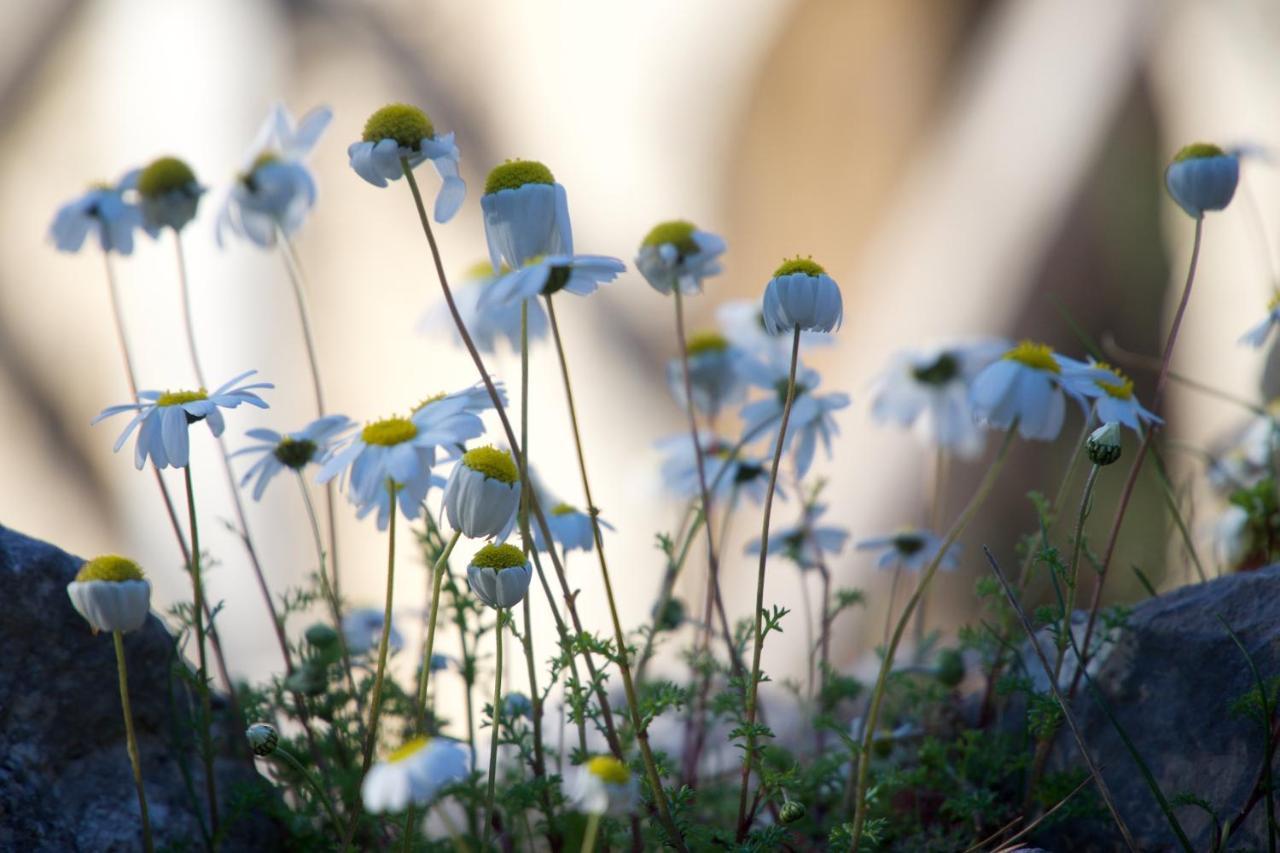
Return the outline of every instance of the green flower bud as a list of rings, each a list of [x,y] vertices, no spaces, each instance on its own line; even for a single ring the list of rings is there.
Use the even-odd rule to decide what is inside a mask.
[[[661,613],[657,612],[656,605],[654,610],[655,628],[660,631],[674,631],[684,623],[686,616],[686,608],[682,600],[672,597],[667,602]]]
[[[290,691],[312,696],[322,694],[326,688],[326,681],[324,667],[309,661],[303,664],[285,679],[284,686]]]
[[[787,825],[801,820],[806,815],[806,807],[800,801],[794,800],[787,800],[782,806],[779,813],[779,818],[782,824]]]
[[[1120,457],[1122,452],[1120,427],[1116,422],[1109,422],[1091,433],[1086,443],[1087,454],[1091,462],[1099,466],[1109,465],[1117,461]]]
[[[305,633],[305,638],[310,645],[321,650],[329,649],[338,643],[339,635],[333,628],[323,623],[316,623],[308,628]]]
[[[947,687],[954,688],[964,679],[966,667],[961,652],[956,649],[944,649],[939,652],[936,665],[935,676],[940,683]]]
[[[278,744],[279,736],[277,731],[272,725],[262,722],[250,725],[247,729],[245,734],[255,755],[263,757],[273,754]]]

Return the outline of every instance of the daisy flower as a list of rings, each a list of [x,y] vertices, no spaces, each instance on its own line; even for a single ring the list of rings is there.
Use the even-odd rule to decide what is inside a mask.
[[[512,160],[496,167],[489,174],[481,201],[487,242],[492,266],[496,273],[505,264],[514,270],[520,270],[536,258],[573,255],[573,240],[567,205],[567,194],[545,165],[536,161]]]
[[[576,550],[591,552],[594,548],[594,531],[591,516],[568,503],[558,502],[553,505],[546,518],[552,542],[557,545],[565,552]],[[533,525],[532,531],[535,547],[540,551],[549,551],[546,541],[543,537],[540,525]],[[610,530],[616,529],[612,525],[602,519],[597,519],[602,528]]]
[[[744,356],[743,351],[731,345],[725,337],[715,332],[704,332],[689,336],[686,346],[689,370],[689,381],[695,410],[712,418],[716,417],[724,406],[739,403],[745,393],[745,383],[737,366]],[[680,358],[673,358],[667,364],[667,384],[674,398],[681,407],[687,406],[683,369]]]
[[[383,610],[374,608],[356,608],[343,613],[342,632],[348,651],[353,657],[371,653],[379,647],[384,627]],[[403,638],[393,621],[388,638],[388,645],[392,652],[398,652],[403,646]]]
[[[1192,218],[1201,219],[1205,212],[1225,209],[1232,199],[1239,179],[1239,159],[1236,154],[1225,152],[1219,146],[1203,143],[1196,143],[1184,147],[1175,156],[1165,171],[1166,188],[1178,205]]]
[[[49,230],[49,237],[60,252],[79,252],[90,232],[95,235],[102,250],[128,256],[133,252],[135,231],[143,227],[142,213],[138,205],[124,201],[125,192],[135,188],[139,170],[132,170],[121,177],[115,185],[105,184],[93,186],[83,194],[60,207]]]
[[[814,393],[820,383],[820,375],[814,369],[799,366],[797,370],[795,396],[783,449],[792,451],[797,477],[803,477],[811,465],[819,438],[829,455],[832,436],[838,433],[832,413],[849,406],[850,397],[842,393],[819,395]],[[780,421],[788,390],[789,366],[778,360],[764,360],[749,359],[743,362],[742,371],[748,383],[772,392],[764,398],[747,404],[741,411],[745,435],[755,435],[768,425]]]
[[[89,624],[94,632],[132,631],[142,627],[148,615],[151,587],[139,566],[131,560],[117,555],[104,555],[85,562],[67,589],[72,605]]]
[[[458,164],[460,154],[452,133],[437,135],[433,124],[425,112],[411,105],[398,103],[385,106],[372,114],[366,122],[361,140],[348,146],[349,163],[359,176],[380,189],[403,176],[402,160],[412,169],[430,159],[443,183],[434,204],[434,217],[439,224],[449,221],[456,213],[465,198],[465,182],[459,177]]]
[[[503,609],[513,607],[524,599],[531,581],[532,567],[520,548],[505,544],[488,544],[479,549],[473,557],[467,568],[468,585],[474,594],[487,606],[497,609]]]
[[[602,285],[613,281],[625,268],[623,262],[615,258],[592,255],[555,255],[538,258],[521,268],[503,275],[481,292],[478,307],[480,312],[518,307],[521,302],[543,295],[549,296],[562,290],[582,296],[592,294]]]
[[[937,555],[942,543],[941,538],[926,530],[907,528],[893,535],[869,538],[859,541],[855,546],[858,551],[878,551],[877,567],[881,569],[905,569],[911,571],[920,571],[927,567]],[[954,570],[958,565],[959,546],[953,543],[942,557],[939,567],[945,571]]]
[[[1084,393],[1095,399],[1094,407],[1097,420],[1103,423],[1117,423],[1128,428],[1142,436],[1144,426],[1163,423],[1162,419],[1141,406],[1134,394],[1133,381],[1119,370],[1106,363],[1091,360],[1089,366],[1104,373],[1100,376],[1095,376],[1084,388]]]
[[[409,741],[371,768],[361,784],[361,794],[365,809],[372,813],[401,812],[411,805],[424,806],[432,802],[441,789],[466,779],[471,774],[469,751],[458,742],[449,739],[420,737]]]
[[[194,172],[188,164],[176,157],[162,157],[147,165],[138,175],[135,186],[139,196],[144,229],[154,238],[167,226],[176,232],[180,231],[196,216],[199,200],[206,190],[197,182]]]
[[[521,334],[521,303],[499,305],[490,300],[482,310],[480,303],[487,289],[502,277],[494,273],[490,262],[486,260],[473,265],[453,291],[454,301],[464,325],[470,334],[477,349],[486,354],[495,353],[499,339],[505,339],[514,353],[519,353]],[[418,332],[429,335],[448,334],[455,345],[462,346],[463,341],[446,303],[442,301],[429,308],[419,321]],[[543,307],[535,300],[526,303],[529,343],[545,338],[548,330],[548,321]],[[501,275],[510,271],[504,264]]]
[[[796,258],[785,262],[776,270],[773,277],[767,284],[763,300],[763,314],[766,331],[774,335],[792,332],[798,329],[802,331],[830,332],[839,328],[843,317],[841,292],[837,284],[825,271],[823,267],[809,259]]]
[[[621,815],[629,813],[638,803],[639,793],[631,772],[627,765],[610,755],[597,755],[575,769],[565,791],[569,801],[569,806],[576,811],[591,815]]]
[[[1019,434],[1026,439],[1050,441],[1059,435],[1065,416],[1065,394],[1082,403],[1085,396],[1097,390],[1095,381],[1112,379],[1111,374],[1057,354],[1046,345],[1024,340],[985,368],[974,379],[969,391],[976,418],[995,429],[1009,429],[1016,421]]]
[[[946,449],[963,457],[972,458],[981,452],[985,444],[985,433],[975,421],[969,395],[971,382],[978,373],[1010,347],[1006,341],[982,340],[969,343],[932,347],[921,350],[903,350],[894,354],[885,370],[875,381],[872,392],[872,417],[879,423],[892,423],[911,430],[921,443]]]
[[[452,528],[471,538],[496,538],[503,541],[509,535],[515,523],[521,495],[521,486],[517,468],[510,453],[490,445],[466,451],[454,468],[444,488],[443,502],[445,513]]]
[[[1267,304],[1267,316],[1259,323],[1244,333],[1239,339],[1239,343],[1257,349],[1261,348],[1265,344],[1274,328],[1280,324],[1280,289],[1274,289],[1272,295]]]
[[[260,500],[269,482],[283,470],[301,471],[308,463],[320,461],[326,457],[335,438],[353,425],[345,415],[329,415],[313,421],[298,431],[282,434],[270,429],[253,429],[245,433],[251,438],[257,439],[260,443],[235,452],[233,456],[256,454],[260,456],[246,472],[240,482],[241,487],[247,486],[251,480],[257,479],[252,492],[254,500]]]
[[[265,120],[247,154],[242,169],[226,196],[218,217],[215,234],[218,245],[223,246],[225,230],[244,237],[263,248],[275,246],[277,228],[289,236],[300,228],[316,200],[316,185],[305,159],[331,120],[333,112],[327,107],[317,107],[309,112],[295,125],[292,117],[283,105],[277,103]]]
[[[652,287],[660,293],[669,294],[678,288],[682,294],[695,294],[701,292],[704,279],[721,272],[720,257],[726,250],[725,241],[717,235],[699,229],[690,222],[683,220],[674,220],[661,223],[652,228],[642,241],[635,262],[637,268]]]
[[[698,440],[703,459],[708,488],[717,500],[727,500],[737,492],[746,495],[756,504],[762,503],[766,492],[767,472],[764,460],[746,452],[741,448],[733,454],[734,443],[707,433],[701,433]],[[687,432],[658,441],[656,447],[665,455],[660,467],[661,476],[665,489],[683,499],[697,498],[701,492],[693,441]],[[778,494],[782,498],[782,490],[778,489]]]
[[[138,433],[135,449],[135,465],[141,471],[149,457],[158,468],[187,466],[189,459],[189,425],[205,420],[214,436],[220,436],[226,427],[220,409],[233,409],[245,403],[265,410],[269,406],[254,392],[275,387],[270,383],[238,384],[258,371],[251,370],[238,375],[210,393],[204,389],[171,391],[146,390],[139,393],[139,402],[108,407],[92,420],[93,424],[120,413],[135,412],[134,416],[116,441],[112,451],[118,452],[136,428]]]
[[[728,300],[716,308],[717,325],[729,343],[746,353],[769,358],[789,358],[791,338],[784,334],[770,334],[765,327],[762,303],[758,300]],[[813,346],[829,346],[833,342],[831,336],[815,332],[801,332],[801,349]]]
[[[801,520],[794,526],[780,530],[770,536],[768,551],[770,555],[780,553],[797,564],[799,568],[806,570],[818,567],[826,561],[824,555],[837,556],[843,548],[850,534],[844,527],[820,526],[816,523],[827,508],[825,504],[809,503],[803,509]],[[746,553],[759,555],[761,544],[758,538],[747,546]]]

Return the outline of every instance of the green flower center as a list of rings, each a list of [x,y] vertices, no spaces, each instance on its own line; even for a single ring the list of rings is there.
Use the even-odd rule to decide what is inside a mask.
[[[956,358],[949,353],[942,353],[931,363],[923,367],[917,366],[912,368],[911,372],[914,379],[921,383],[936,386],[943,386],[954,380],[959,374],[959,364]]]
[[[399,763],[419,753],[429,745],[431,738],[427,737],[417,737],[408,741],[388,755],[387,760],[388,763]]]
[[[798,257],[793,259],[785,260],[777,269],[774,274],[774,278],[798,273],[815,277],[825,274],[825,268],[813,261],[811,257],[803,258]]]
[[[1114,399],[1127,400],[1133,398],[1134,382],[1119,370],[1104,362],[1098,362],[1093,366],[1111,373],[1119,380],[1114,383],[1102,381],[1096,381],[1096,385]]]
[[[472,449],[463,455],[461,462],[469,468],[482,474],[487,478],[510,484],[518,482],[518,470],[509,452],[490,445]]]
[[[144,575],[140,567],[133,561],[122,556],[110,554],[100,556],[84,563],[74,579],[78,582],[104,581],[119,582],[144,579]]]
[[[729,346],[728,340],[722,335],[713,331],[704,331],[690,336],[686,346],[687,354],[691,357],[705,353],[720,352],[726,351]]]
[[[698,245],[693,236],[696,230],[694,224],[686,220],[673,220],[661,223],[653,227],[642,241],[642,246],[655,247],[667,244],[673,245],[681,256],[698,252]]]
[[[1217,145],[1201,142],[1197,142],[1188,145],[1179,150],[1172,160],[1176,163],[1191,159],[1197,159],[1224,156],[1225,152]]]
[[[471,565],[481,568],[487,568],[498,570],[517,568],[525,565],[526,560],[520,548],[506,543],[502,544],[489,544],[480,548],[471,561]]]
[[[923,537],[913,533],[901,533],[894,537],[892,541],[896,551],[905,556],[911,556],[921,551],[926,546]]]
[[[416,426],[409,418],[397,417],[391,417],[367,424],[361,432],[362,439],[366,444],[382,446],[394,446],[413,439],[419,433]]]
[[[413,407],[413,411],[415,414],[427,406],[433,403],[443,399],[448,395],[442,391],[425,398]]]
[[[185,189],[196,181],[194,171],[183,161],[174,157],[162,157],[149,164],[140,174],[137,181],[137,190],[145,198],[155,198],[174,191]]]
[[[160,407],[166,407],[184,404],[208,399],[207,391],[202,388],[195,391],[166,391],[157,398],[156,405]]]
[[[570,504],[561,502],[552,509],[552,515],[557,516],[562,516],[571,515],[577,513],[577,508]]]
[[[620,785],[628,783],[631,774],[629,768],[623,763],[612,756],[601,755],[592,758],[587,762],[586,767],[590,773],[608,784]]]
[[[400,147],[418,151],[423,139],[434,138],[434,127],[426,113],[418,107],[402,103],[394,103],[383,107],[375,112],[367,119],[362,136],[363,141],[375,143],[384,139],[394,139]]]
[[[549,296],[563,289],[568,283],[571,277],[572,269],[570,266],[558,265],[550,267],[546,282],[543,287],[541,293],[544,295]]]
[[[1003,356],[1004,359],[1014,361],[1028,367],[1057,374],[1062,371],[1055,359],[1053,349],[1047,345],[1024,340]]]
[[[779,403],[785,405],[788,389],[788,380],[785,379],[775,382],[775,389]],[[797,399],[809,390],[804,384],[797,382],[795,386],[795,399]]]
[[[517,189],[528,184],[543,184],[550,185],[556,183],[553,174],[545,165],[537,161],[516,159],[507,161],[491,170],[486,180],[485,189],[486,195],[509,189]]]
[[[273,451],[274,456],[281,464],[295,471],[301,470],[309,462],[314,458],[317,448],[314,442],[306,439],[296,440],[286,435],[277,445]]]

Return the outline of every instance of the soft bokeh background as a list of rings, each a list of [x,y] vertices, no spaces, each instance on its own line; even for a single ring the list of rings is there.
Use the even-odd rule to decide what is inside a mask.
[[[485,251],[476,193],[488,168],[510,156],[545,160],[568,189],[579,250],[628,258],[653,222],[680,215],[727,236],[727,272],[690,305],[695,326],[712,324],[719,300],[757,296],[782,255],[812,254],[843,284],[847,321],[832,347],[811,353],[827,387],[854,394],[827,474],[830,515],[860,539],[922,517],[932,458],[908,436],[870,423],[866,388],[894,348],[982,333],[1044,338],[1075,356],[1083,352],[1066,319],[1139,353],[1156,354],[1185,270],[1192,225],[1161,192],[1162,165],[1182,143],[1198,139],[1274,147],[1280,138],[1280,7],[1268,0],[715,0],[632,3],[226,0],[5,3],[0,39],[0,446],[0,522],[82,554],[132,553],[151,570],[158,610],[190,593],[152,478],[110,448],[124,420],[89,428],[99,409],[127,399],[99,254],[58,255],[44,237],[55,208],[85,186],[165,153],[181,154],[211,187],[231,181],[262,117],[277,98],[298,114],[324,102],[337,114],[313,159],[322,199],[299,237],[331,408],[364,421],[475,380],[471,363],[443,337],[415,334],[415,320],[440,294],[406,188],[373,189],[348,169],[345,151],[372,110],[395,99],[423,104],[439,128],[456,131],[471,192],[462,214],[438,232],[449,268],[460,273]],[[598,503],[618,530],[607,541],[628,627],[647,619],[663,566],[652,535],[675,524],[680,508],[661,492],[653,441],[684,425],[664,386],[664,363],[675,351],[671,305],[631,272],[596,297],[561,301]],[[281,257],[246,244],[214,246],[215,191],[186,235],[201,352],[212,380],[255,367],[276,385],[269,410],[230,414],[230,447],[252,426],[295,429],[313,416],[300,334]],[[1271,245],[1280,235],[1280,179],[1265,160],[1247,162],[1238,203],[1208,222],[1201,272],[1174,367],[1244,398],[1259,399],[1266,358],[1234,342],[1262,314],[1274,275]],[[198,427],[194,460],[214,595],[229,602],[219,621],[233,671],[259,677],[281,666],[242,549],[221,522],[232,514],[214,443]],[[930,616],[948,631],[971,616],[983,542],[1012,563],[1014,537],[1034,525],[1025,491],[1054,489],[1080,422],[1076,414],[1055,445],[1020,446],[997,501],[967,536],[962,570],[941,580]],[[143,387],[191,386],[169,236],[117,264]],[[554,355],[544,344],[533,356],[532,456],[555,491],[581,504]],[[1116,597],[1136,595],[1127,567],[1137,564],[1164,586],[1184,581],[1187,559],[1172,543],[1154,485],[1144,483],[1117,556]],[[273,487],[249,518],[277,593],[311,571],[311,547],[295,489]],[[872,605],[842,625],[833,648],[838,666],[862,660],[882,629],[889,580],[851,549],[833,564],[840,584],[867,588]],[[340,505],[344,589],[354,604],[380,605],[386,539]],[[1204,446],[1242,419],[1240,409],[1176,388],[1167,407],[1176,439]],[[760,523],[754,509],[738,517],[726,548],[726,593],[731,613],[749,613],[755,565],[737,556]],[[396,611],[413,626],[420,617],[426,573],[404,534]],[[592,628],[607,630],[595,560],[577,555],[569,568]],[[1201,533],[1217,510],[1192,462],[1176,457],[1175,476]],[[770,672],[799,674],[799,616],[765,650]],[[795,568],[779,560],[771,569],[766,601],[803,606]],[[954,514],[982,471],[981,463],[957,467],[947,497]],[[1101,539],[1121,476],[1107,472],[1091,529]],[[517,365],[509,355],[489,365],[512,381]],[[550,649],[549,618],[539,609],[539,644]],[[1136,371],[1140,394],[1150,397],[1151,374]],[[774,513],[779,526],[793,520],[794,503]]]

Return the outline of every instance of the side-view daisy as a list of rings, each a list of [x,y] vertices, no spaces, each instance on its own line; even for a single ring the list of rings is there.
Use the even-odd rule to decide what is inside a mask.
[[[714,419],[725,406],[739,403],[745,391],[745,383],[738,367],[745,354],[717,332],[710,331],[690,335],[686,345],[689,373],[689,384],[695,410]],[[682,364],[680,358],[673,358],[667,364],[667,382],[670,392],[681,407],[687,406]]]
[[[477,348],[484,354],[495,353],[499,339],[505,339],[513,352],[519,353],[521,337],[521,303],[495,304],[492,300],[482,309],[480,303],[486,291],[510,270],[504,265],[499,274],[495,274],[489,260],[483,260],[472,266],[453,290],[454,301],[463,322]],[[462,338],[446,304],[442,301],[430,307],[422,316],[418,324],[418,332],[425,335],[448,334],[456,346],[463,346]],[[526,302],[527,310],[528,337],[531,344],[546,337],[549,325],[545,311],[538,301]]]
[[[171,391],[148,390],[139,392],[139,402],[108,407],[92,420],[93,424],[120,413],[133,412],[134,416],[116,441],[113,450],[117,453],[137,428],[138,435],[135,447],[135,465],[140,471],[149,457],[158,468],[187,466],[189,459],[189,425],[205,420],[214,436],[220,436],[226,427],[220,409],[234,409],[245,403],[264,409],[269,406],[254,392],[275,387],[270,383],[261,382],[244,385],[239,384],[258,371],[250,370],[236,376],[210,393],[204,389]]]
[[[611,282],[625,270],[625,263],[615,258],[592,255],[554,255],[539,258],[518,269],[503,275],[482,291],[478,307],[481,312],[518,306],[522,302],[543,295],[549,296],[560,291],[586,296],[596,291],[600,285]]]
[[[1105,381],[1112,375],[1078,361],[1059,355],[1046,345],[1024,340],[986,367],[974,379],[969,393],[976,418],[993,428],[1008,429],[1016,423],[1020,436],[1030,440],[1051,441],[1059,435],[1065,416],[1065,396],[1069,395],[1083,405],[1084,397],[1095,390],[1094,382]]]
[[[570,504],[563,502],[553,503],[546,516],[547,524],[553,544],[557,545],[566,553],[573,550],[592,551],[594,547],[594,533],[591,515]],[[531,525],[535,546],[540,552],[549,550],[540,525]],[[615,528],[603,519],[596,519],[602,528],[610,530]]]
[[[153,161],[139,172],[135,185],[138,194],[144,229],[155,239],[165,227],[171,228],[176,232],[180,231],[195,218],[200,198],[207,191],[198,182],[192,169],[184,160],[166,155]]]
[[[136,562],[117,555],[104,555],[85,562],[67,589],[72,605],[89,624],[95,634],[99,632],[132,631],[142,627],[149,613],[151,586]]]
[[[1141,435],[1146,426],[1162,423],[1162,419],[1144,408],[1135,397],[1133,381],[1122,372],[1106,363],[1091,360],[1089,366],[1103,372],[1104,376],[1096,376],[1083,388],[1086,395],[1095,398],[1094,406],[1097,420],[1103,424],[1113,422],[1126,427]]]
[[[437,222],[445,223],[454,216],[465,198],[465,182],[459,177],[458,164],[460,154],[452,133],[437,135],[434,125],[425,112],[417,107],[401,103],[395,103],[383,107],[372,114],[366,122],[361,139],[348,147],[350,166],[367,182],[381,188],[403,176],[402,160],[412,169],[429,159],[441,178],[442,184],[435,201],[434,216]]]
[[[881,569],[904,569],[918,572],[928,566],[937,555],[942,544],[942,539],[930,531],[911,528],[906,528],[895,534],[861,540],[855,546],[857,550],[878,552],[877,567]],[[958,565],[959,546],[953,543],[943,555],[939,567],[945,571],[954,570]]]
[[[1165,172],[1166,187],[1177,204],[1192,218],[1201,219],[1206,211],[1223,210],[1233,198],[1239,179],[1239,158],[1236,153],[1227,152],[1216,145],[1205,143],[1196,143],[1183,147],[1174,157]]]
[[[286,469],[299,472],[309,463],[318,462],[326,457],[333,442],[340,434],[352,426],[350,419],[343,415],[329,415],[313,421],[298,431],[283,434],[269,429],[251,429],[245,434],[261,443],[234,452],[232,456],[255,454],[259,457],[245,473],[239,484],[243,487],[256,478],[252,494],[254,500],[260,500],[268,484],[277,474]]]
[[[772,334],[790,333],[796,331],[830,332],[839,328],[843,320],[842,297],[839,287],[822,266],[809,259],[797,257],[780,265],[767,284],[763,299],[763,315],[766,330]]]
[[[451,526],[470,538],[493,538],[504,540],[514,527],[521,494],[521,486],[517,468],[509,452],[490,445],[471,449],[464,454],[455,466],[445,486],[443,500],[444,510]]]
[[[817,371],[800,365],[796,377],[795,397],[783,449],[792,453],[797,476],[803,477],[811,466],[819,438],[829,455],[832,436],[839,433],[832,413],[848,406],[851,398],[845,393],[815,394],[821,380]],[[744,435],[768,435],[767,425],[780,421],[788,390],[789,366],[778,360],[747,359],[742,366],[743,375],[750,384],[769,392],[765,398],[748,403],[741,411]]]
[[[567,195],[563,186],[556,182],[552,173],[543,163],[518,159],[505,162],[491,170],[486,181],[485,192],[481,199],[486,238],[493,270],[499,271],[504,263],[514,270],[520,270],[537,257],[573,255],[573,239],[567,204]]]
[[[697,228],[693,223],[685,220],[672,220],[655,225],[642,240],[635,262],[637,268],[652,287],[660,293],[668,294],[677,289],[683,294],[695,294],[701,292],[704,279],[721,272],[720,257],[726,250],[725,241],[717,235]]]
[[[129,256],[134,246],[134,232],[142,228],[143,222],[141,211],[138,206],[124,199],[125,192],[135,188],[139,170],[131,170],[114,183],[91,186],[87,191],[59,208],[49,230],[49,237],[60,252],[79,252],[90,232],[95,235],[102,250]]]
[[[609,755],[597,755],[576,768],[566,790],[570,807],[576,811],[591,815],[623,815],[629,813],[638,802],[639,793],[629,768],[626,764]]]
[[[478,550],[467,567],[467,578],[470,589],[484,604],[495,609],[511,608],[523,600],[527,592],[532,576],[532,567],[519,548],[505,544],[488,544]]]
[[[467,778],[470,773],[470,759],[468,750],[461,743],[440,737],[430,738],[420,737],[409,741],[371,768],[361,784],[362,799],[365,807],[371,813],[400,812],[412,805],[424,806],[432,802],[441,789]]]
[[[813,502],[804,505],[801,520],[795,525],[775,532],[770,537],[768,554],[782,554],[803,570],[813,569],[825,563],[826,555],[837,556],[843,548],[850,535],[847,529],[840,527],[819,525],[818,521],[827,508],[824,504]],[[760,551],[761,544],[758,538],[747,546],[746,553],[757,555]]]
[[[704,465],[708,488],[717,500],[726,501],[736,493],[744,494],[757,504],[763,502],[768,478],[764,460],[729,441],[703,431],[699,436],[698,442]],[[664,456],[660,469],[663,487],[681,499],[693,499],[700,496],[700,485],[693,441],[688,433],[670,436],[657,442],[655,446]],[[782,490],[778,489],[779,498],[783,496]]]

